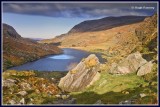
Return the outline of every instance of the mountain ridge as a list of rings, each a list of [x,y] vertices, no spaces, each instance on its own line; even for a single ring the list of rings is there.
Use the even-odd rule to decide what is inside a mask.
[[[80,23],[76,25],[68,32],[69,34],[72,33],[85,32],[94,31],[98,31],[105,30],[120,26],[130,24],[139,22],[145,20],[143,19],[147,17],[145,16],[123,16],[115,17],[109,16],[111,17],[100,18],[102,19],[91,20],[87,20]]]

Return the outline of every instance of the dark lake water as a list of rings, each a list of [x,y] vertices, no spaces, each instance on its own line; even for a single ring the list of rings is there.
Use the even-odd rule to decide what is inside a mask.
[[[30,70],[47,71],[66,71],[70,70],[74,67],[80,62],[82,58],[84,58],[88,57],[91,53],[84,51],[75,49],[65,48],[63,50],[64,53],[59,55],[50,55],[35,61],[31,62],[29,62],[25,64],[18,66],[10,68],[10,69],[15,70]],[[100,54],[96,54],[96,55],[99,59],[99,60],[102,64],[105,60],[101,58],[101,55]]]

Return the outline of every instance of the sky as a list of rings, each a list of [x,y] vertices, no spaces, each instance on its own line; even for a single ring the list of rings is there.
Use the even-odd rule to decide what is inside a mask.
[[[14,27],[19,34],[23,37],[30,38],[45,38],[43,39],[53,38],[58,35],[66,33],[77,24],[86,20],[90,20],[97,19],[105,17],[114,16],[116,17],[121,16],[131,15],[142,16],[150,16],[157,12],[157,3],[153,2],[142,2],[144,3],[136,2],[138,3],[133,2],[127,3],[123,2],[119,3],[113,2],[115,3],[107,2],[76,2],[3,2],[2,7],[2,22],[10,25]]]

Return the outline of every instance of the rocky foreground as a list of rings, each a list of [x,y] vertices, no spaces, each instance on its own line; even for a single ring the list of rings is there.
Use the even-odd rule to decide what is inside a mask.
[[[83,59],[77,66],[67,73],[68,74],[59,80],[61,81],[55,81],[55,78],[47,78],[43,76],[37,75],[37,73],[33,71],[25,71],[17,72],[19,71],[9,70],[3,73],[3,104],[19,105],[32,104],[30,105],[37,104],[95,104],[143,104],[147,100],[152,102],[146,102],[152,104],[157,102],[157,91],[156,87],[157,87],[155,63],[148,62],[143,58],[139,52],[137,52],[130,55],[129,56],[110,68],[109,72],[102,72],[103,65],[99,63],[98,58],[93,54],[89,55],[87,58]],[[116,100],[117,95],[124,98]],[[146,76],[153,75],[153,77],[149,78]],[[112,100],[107,99],[110,97]],[[113,96],[111,97],[112,93],[113,91]],[[114,101],[112,98],[116,98]]]
[[[83,45],[91,44],[99,43],[104,46],[103,49],[99,48],[98,45],[93,45],[95,52],[101,52],[103,57],[108,61],[104,64],[100,64],[98,59],[93,53],[86,58],[82,59],[76,67],[69,71],[64,75],[58,75],[58,79],[54,78],[55,74],[54,74],[52,79],[51,73],[47,74],[50,78],[46,78],[46,75],[40,75],[32,71],[24,71],[20,72],[14,71],[10,71],[3,72],[3,103],[6,104],[46,104],[111,104],[115,104],[119,105],[126,104],[138,104],[157,105],[158,103],[158,64],[157,29],[157,13],[151,17],[146,18],[143,22],[137,24],[127,25],[105,31],[105,36],[103,31],[98,32],[86,33],[81,33],[90,36],[85,36],[84,42],[82,39],[78,39],[78,45],[72,44],[71,39],[77,44],[76,38],[81,38],[82,34],[73,37],[67,40],[67,44],[76,46]],[[106,40],[105,37],[110,38]],[[115,34],[112,32],[117,31]],[[100,39],[94,39],[98,37]],[[98,35],[101,34],[101,36]]]

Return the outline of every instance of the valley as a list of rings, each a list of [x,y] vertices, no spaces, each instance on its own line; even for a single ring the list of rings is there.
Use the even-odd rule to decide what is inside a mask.
[[[4,24],[3,27],[3,68],[4,72],[2,73],[3,77],[3,103],[14,105],[20,104],[25,105],[48,104],[75,104],[106,105],[104,104],[123,105],[134,105],[139,104],[158,105],[158,88],[157,90],[158,82],[158,48],[157,39],[158,35],[157,22],[157,13],[152,16],[144,17],[138,16],[109,17],[95,20],[85,21],[76,25],[67,33],[56,37],[52,39],[41,40],[36,42],[22,37],[11,26]],[[24,67],[24,69],[8,69],[10,68],[27,63],[32,66],[36,61],[40,61],[38,68],[43,67],[46,63],[46,68],[49,69],[49,66],[58,67],[62,70],[52,69],[48,70],[44,69],[40,71],[37,69],[27,69],[29,66]],[[53,58],[53,61],[45,62],[43,58],[48,61],[49,56]],[[75,56],[78,60],[74,61],[69,59]],[[71,69],[61,69],[71,65]],[[71,54],[66,54],[69,50]],[[105,59],[105,62],[100,60]]]

